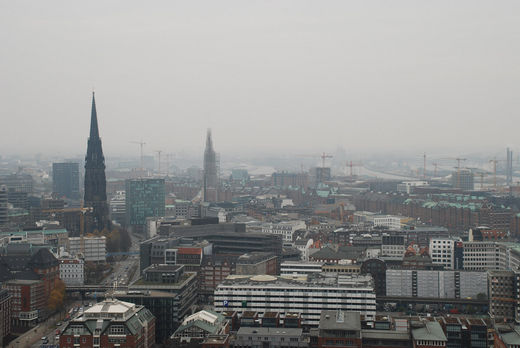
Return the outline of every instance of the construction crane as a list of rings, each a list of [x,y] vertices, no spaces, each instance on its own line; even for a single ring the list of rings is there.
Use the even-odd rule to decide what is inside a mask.
[[[80,251],[84,258],[85,255],[84,233],[85,231],[85,214],[93,211],[93,207],[82,207],[79,209],[80,213]]]
[[[143,148],[146,143],[141,140],[142,141],[131,141],[131,143],[138,144],[140,147],[140,168],[142,171],[143,167]]]
[[[423,156],[423,179],[426,179],[427,175],[426,174],[426,153],[424,153]]]
[[[353,168],[354,166],[359,167],[363,166],[362,165],[362,163],[360,162],[347,161],[346,164],[346,166],[350,168],[350,176],[352,179],[353,175]]]
[[[172,153],[168,153],[166,156],[166,175],[169,176],[170,162],[170,161],[174,156],[174,154]]]
[[[321,155],[317,154],[312,155],[302,154],[297,155],[295,156],[302,157],[306,157],[313,158],[320,157],[322,161],[322,167],[320,168],[325,168],[325,160],[328,158],[333,158],[333,155],[329,154],[326,154],[324,151]]]
[[[333,155],[328,154],[327,155],[324,151],[321,156],[320,156],[322,160],[322,168],[325,168],[325,160],[328,158],[333,158]]]
[[[155,151],[158,155],[158,172],[160,176],[161,173],[161,156],[162,150],[157,150]]]
[[[438,163],[434,162],[432,164],[434,167],[434,177],[437,177],[437,173]]]
[[[500,162],[504,162],[508,160],[500,160],[495,157],[495,158],[488,161],[491,163],[493,163],[493,170],[494,180],[493,178],[494,186],[495,191],[497,188],[497,164]]]

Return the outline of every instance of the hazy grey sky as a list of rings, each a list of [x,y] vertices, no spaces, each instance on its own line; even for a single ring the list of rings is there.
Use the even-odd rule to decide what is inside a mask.
[[[105,154],[137,154],[137,145],[129,143],[142,138],[147,144],[146,150],[202,152],[206,128],[212,127],[216,150],[222,153],[274,152],[321,152],[341,146],[347,149],[388,149],[453,147],[459,149],[517,146],[519,125],[520,49],[519,1],[277,1],[19,1],[2,0],[0,4],[0,74],[1,112],[0,153],[54,152],[65,155],[85,152],[89,126],[91,91],[95,87],[100,128]]]

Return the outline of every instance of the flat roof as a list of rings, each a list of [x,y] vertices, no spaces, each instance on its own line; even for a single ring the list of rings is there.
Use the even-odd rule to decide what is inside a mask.
[[[302,328],[276,328],[254,327],[241,327],[238,331],[237,335],[251,335],[258,334],[256,335],[283,336],[300,336],[304,333]]]

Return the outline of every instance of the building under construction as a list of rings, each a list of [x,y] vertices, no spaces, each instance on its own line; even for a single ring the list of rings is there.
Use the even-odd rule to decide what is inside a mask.
[[[474,175],[472,171],[468,169],[459,169],[453,172],[452,173],[452,187],[466,191],[470,191],[474,190]]]

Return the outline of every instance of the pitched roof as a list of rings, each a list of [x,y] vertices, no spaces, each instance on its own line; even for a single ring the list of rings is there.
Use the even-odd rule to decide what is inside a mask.
[[[40,249],[33,255],[29,263],[30,266],[37,268],[47,268],[57,266],[59,265],[59,262],[53,254],[47,249]]]

